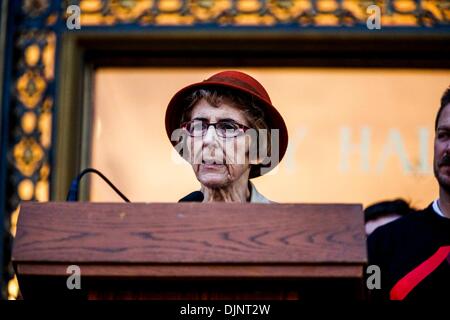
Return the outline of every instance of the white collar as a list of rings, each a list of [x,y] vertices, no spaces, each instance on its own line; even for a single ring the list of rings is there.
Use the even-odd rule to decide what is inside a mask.
[[[251,181],[249,181],[251,188],[251,192],[250,203],[274,203],[268,199],[260,193],[257,190],[254,185]]]
[[[439,205],[438,200],[440,199],[437,199],[433,201],[432,206],[434,211],[439,215],[445,218],[447,218],[443,213],[440,208]]]

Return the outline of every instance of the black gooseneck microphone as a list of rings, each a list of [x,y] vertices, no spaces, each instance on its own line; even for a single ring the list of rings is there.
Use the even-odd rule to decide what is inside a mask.
[[[72,182],[69,191],[67,195],[66,201],[78,201],[79,188],[79,184],[83,176],[88,173],[95,173],[101,177],[125,202],[130,202],[130,200],[105,176],[99,171],[93,168],[85,168]]]

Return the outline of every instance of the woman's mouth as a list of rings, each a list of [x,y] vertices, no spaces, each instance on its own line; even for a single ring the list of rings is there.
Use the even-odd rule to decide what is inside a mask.
[[[202,168],[205,169],[214,169],[212,170],[220,169],[225,165],[221,164],[202,164]]]
[[[220,169],[224,167],[224,165],[222,162],[210,159],[211,160],[207,159],[209,160],[202,160],[201,166],[203,170],[204,169],[211,170],[215,170]]]

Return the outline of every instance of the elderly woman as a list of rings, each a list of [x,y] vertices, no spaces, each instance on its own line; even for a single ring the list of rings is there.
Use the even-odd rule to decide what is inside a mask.
[[[288,141],[288,134],[284,120],[273,105],[264,87],[256,80],[247,74],[236,71],[225,71],[216,74],[204,81],[187,86],[176,93],[169,103],[165,116],[166,131],[172,143],[184,158],[190,162],[197,178],[201,185],[201,190],[192,193],[181,199],[180,202],[188,201],[211,202],[217,201],[271,203],[268,199],[258,192],[249,179],[257,177],[270,171],[284,156]]]

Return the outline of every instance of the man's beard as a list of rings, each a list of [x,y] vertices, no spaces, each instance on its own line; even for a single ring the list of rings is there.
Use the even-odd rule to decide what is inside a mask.
[[[450,194],[450,154],[446,153],[444,156],[439,162],[434,165],[434,173],[435,177],[437,180],[440,187],[445,191]],[[449,174],[449,175],[444,176],[444,175],[440,173],[440,168],[443,166],[448,166]]]

